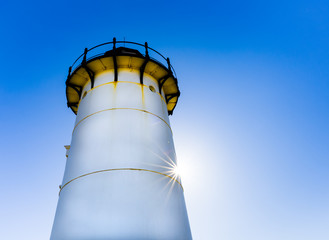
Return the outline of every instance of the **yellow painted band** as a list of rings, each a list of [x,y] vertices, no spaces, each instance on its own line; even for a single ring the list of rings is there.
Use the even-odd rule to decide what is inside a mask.
[[[61,193],[62,189],[68,185],[70,183],[80,178],[90,175],[98,173],[114,171],[127,170],[140,171],[144,171],[159,174],[169,178],[178,183],[181,187],[184,190],[180,182],[175,178],[169,175],[159,172],[151,170],[146,169],[132,168],[116,168],[114,169],[108,169],[96,171],[81,175],[77,177],[72,179],[66,183],[62,186],[60,188],[59,194]]]
[[[116,110],[132,110],[144,112],[152,115],[157,117],[165,123],[169,128],[172,133],[172,131],[170,125],[162,118],[159,116],[146,110],[133,108],[109,108],[111,109],[106,109],[98,111],[94,113],[90,114],[87,116],[81,119],[75,126],[73,130],[73,132],[74,132],[77,126],[84,120],[91,116],[95,115],[95,114],[107,111]]]
[[[116,83],[127,83],[134,84],[145,87],[148,87],[148,85],[143,84],[135,82],[127,81],[117,81],[115,82],[109,82],[98,85],[91,89],[86,92],[87,94],[91,91],[92,91],[97,88],[103,86]],[[166,104],[167,104],[163,96],[158,92],[156,92]]]

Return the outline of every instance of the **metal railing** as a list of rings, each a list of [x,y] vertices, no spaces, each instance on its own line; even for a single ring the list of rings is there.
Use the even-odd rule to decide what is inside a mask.
[[[72,69],[76,69],[79,68],[84,61],[87,61],[103,55],[108,51],[117,49],[118,43],[120,47],[125,47],[127,43],[127,45],[131,45],[138,46],[138,48],[143,48],[145,52],[144,54],[138,49],[133,48],[138,51],[145,57],[147,57],[152,60],[166,68],[172,73],[175,78],[177,78],[176,73],[170,62],[169,58],[166,58],[160,53],[154,49],[148,46],[147,42],[144,44],[128,41],[116,41],[116,38],[113,38],[113,41],[100,44],[89,49],[85,47],[85,51],[73,62],[69,69],[69,76],[71,73]],[[106,49],[102,51],[98,51],[105,45]],[[152,56],[154,55],[160,57],[160,61],[155,57]],[[80,64],[79,65],[77,64],[80,59],[82,59]],[[112,48],[108,48],[108,45],[112,45]],[[88,53],[88,57],[87,59],[87,55]],[[151,57],[150,55],[151,52]]]

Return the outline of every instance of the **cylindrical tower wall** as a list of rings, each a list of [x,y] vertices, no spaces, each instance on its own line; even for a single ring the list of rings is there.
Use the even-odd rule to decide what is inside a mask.
[[[164,90],[160,95],[158,81],[144,72],[143,84],[140,83],[140,71],[129,69],[119,69],[118,81],[114,81],[114,71],[110,70],[101,72],[95,76],[93,89],[90,81],[84,85],[78,111],[67,161],[51,238],[52,240],[95,239],[191,239],[190,231],[182,188],[179,177],[175,174],[176,158],[170,125],[168,117]]]

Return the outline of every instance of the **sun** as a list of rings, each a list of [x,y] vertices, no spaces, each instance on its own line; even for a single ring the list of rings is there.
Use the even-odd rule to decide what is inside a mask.
[[[175,165],[172,170],[172,173],[176,179],[177,178],[180,177],[181,173],[180,168],[179,169],[178,165]]]

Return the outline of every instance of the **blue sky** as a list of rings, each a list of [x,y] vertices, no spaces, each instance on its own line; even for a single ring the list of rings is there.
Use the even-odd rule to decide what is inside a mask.
[[[277,1],[273,2],[257,1],[158,1],[96,1],[19,1],[3,3],[0,12],[1,49],[0,54],[1,83],[0,88],[1,126],[0,197],[0,238],[8,240],[25,239],[40,240],[49,238],[58,197],[58,186],[61,182],[65,165],[65,150],[63,146],[70,143],[75,115],[66,107],[65,82],[68,68],[84,49],[113,39],[148,42],[150,46],[169,56],[177,74],[182,95],[171,121],[179,164],[181,168],[187,206],[193,237],[197,240],[292,240],[329,240],[329,125],[329,6],[327,1]]]

